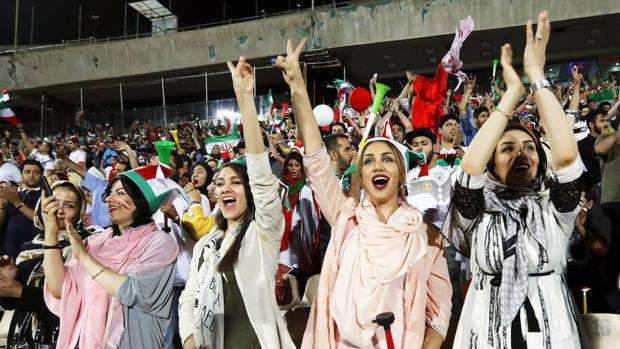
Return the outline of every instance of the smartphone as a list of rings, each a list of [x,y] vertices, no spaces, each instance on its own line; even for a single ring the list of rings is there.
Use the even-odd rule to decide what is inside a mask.
[[[47,180],[47,179],[44,175],[42,178],[42,183],[43,189],[47,198],[52,196],[52,192],[48,181]]]
[[[614,130],[618,130],[618,128],[620,125],[620,118],[617,116],[619,115],[616,115],[614,116],[608,120],[609,124]]]

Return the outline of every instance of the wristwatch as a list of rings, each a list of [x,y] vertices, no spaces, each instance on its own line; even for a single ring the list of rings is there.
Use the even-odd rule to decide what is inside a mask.
[[[543,80],[540,80],[530,84],[530,92],[533,94],[537,91],[543,88],[549,88],[551,87],[551,83],[546,79],[541,79]]]

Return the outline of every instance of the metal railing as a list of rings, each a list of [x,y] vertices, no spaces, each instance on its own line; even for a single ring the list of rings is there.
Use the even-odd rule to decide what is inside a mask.
[[[196,25],[177,28],[163,28],[154,36],[152,32],[152,26],[148,26],[148,31],[142,32],[139,28],[136,33],[110,37],[100,38],[90,37],[71,40],[63,40],[57,44],[51,44],[22,47],[18,46],[17,50],[12,49],[0,51],[0,56],[18,53],[23,53],[63,49],[67,47],[107,42],[166,35],[166,34],[179,32],[196,30],[225,25],[273,17],[282,16],[294,13],[311,10],[323,10],[331,8],[344,8],[354,6],[354,3],[360,3],[360,1],[334,1],[331,4],[311,7],[299,7],[298,9],[271,13],[264,13],[260,15],[247,17],[226,19],[224,20]],[[372,0],[365,2],[373,2]]]

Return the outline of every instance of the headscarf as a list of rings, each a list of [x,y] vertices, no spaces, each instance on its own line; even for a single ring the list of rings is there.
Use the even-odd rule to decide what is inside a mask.
[[[495,169],[492,161],[489,164],[483,190],[484,194],[484,211],[493,214],[494,219],[487,227],[494,236],[502,236],[501,223],[505,232],[504,259],[501,264],[501,270],[493,271],[501,274],[501,282],[499,286],[499,313],[502,326],[507,326],[514,320],[527,296],[529,272],[526,251],[526,234],[530,235],[539,246],[543,263],[548,261],[546,239],[544,235],[545,230],[542,212],[542,208],[549,196],[549,190],[545,188],[544,182],[547,175],[547,162],[545,154],[540,143],[532,133],[521,125],[510,124],[505,131],[518,130],[525,132],[534,140],[539,159],[539,164],[536,177],[529,187],[514,187],[500,183],[493,175]],[[470,249],[466,236],[466,232],[456,223],[458,211],[452,204],[441,232],[445,238],[463,254],[468,256]]]
[[[53,184],[50,187],[51,191],[60,186],[70,186],[75,189],[75,191],[78,195],[79,200],[81,203],[79,210],[79,215],[77,220],[73,222],[74,225],[78,231],[83,230],[83,217],[86,212],[86,199],[83,189],[71,182],[67,180],[53,182]],[[45,230],[42,216],[41,199],[39,199],[35,206],[34,212],[36,213],[33,218],[33,222],[35,227],[41,230]]]
[[[303,168],[303,159],[300,153],[290,152],[284,162],[282,182],[287,186],[287,192],[283,206],[283,213],[285,221],[285,227],[281,242],[280,250],[284,251],[288,249],[292,231],[292,226],[293,212],[295,209],[299,200],[299,195],[306,182],[305,174]],[[293,160],[297,161],[302,167],[300,175],[296,178],[292,177],[287,168],[287,163]]]

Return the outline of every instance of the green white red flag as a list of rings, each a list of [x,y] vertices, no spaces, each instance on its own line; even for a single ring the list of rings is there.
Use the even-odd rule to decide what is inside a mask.
[[[19,125],[20,121],[13,112],[11,108],[10,109],[8,105],[9,97],[8,90],[4,89],[0,89],[0,119],[1,119],[13,125]]]

